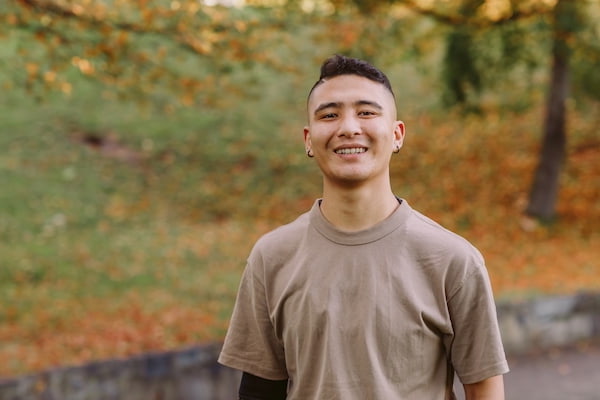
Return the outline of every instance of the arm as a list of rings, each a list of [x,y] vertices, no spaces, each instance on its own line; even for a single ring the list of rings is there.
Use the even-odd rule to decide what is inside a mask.
[[[462,284],[448,302],[449,311],[454,331],[454,335],[448,343],[451,355],[451,361],[457,374],[462,382],[467,400],[504,400],[504,386],[502,374],[507,373],[509,369],[502,343],[493,295],[487,272],[484,265],[475,263],[475,268],[466,268],[464,279],[458,279]]]
[[[272,380],[266,379],[244,372],[243,372],[239,390],[239,400],[285,400],[287,396],[287,388],[288,380]]]
[[[464,384],[465,398],[467,400],[505,400],[504,393],[503,375],[498,375],[472,384]]]

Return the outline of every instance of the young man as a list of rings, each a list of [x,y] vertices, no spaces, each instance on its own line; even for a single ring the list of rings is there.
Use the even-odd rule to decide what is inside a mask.
[[[389,167],[391,156],[402,148],[405,131],[404,123],[397,120],[395,100],[389,81],[383,73],[365,61],[335,55],[322,65],[320,78],[311,90],[308,100],[308,126],[304,128],[306,153],[318,163],[323,175],[323,195],[306,214],[262,237],[251,252],[241,283],[236,304],[219,362],[243,372],[239,399],[346,400],[445,400],[454,399],[453,380],[455,371],[463,383],[467,400],[500,400],[504,398],[502,374],[508,371],[498,327],[494,302],[484,262],[479,252],[464,239],[450,232],[411,208],[405,200],[396,197],[391,190]]]

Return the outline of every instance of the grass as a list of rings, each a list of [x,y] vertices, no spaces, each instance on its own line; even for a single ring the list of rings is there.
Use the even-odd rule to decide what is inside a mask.
[[[0,221],[0,360],[0,376],[10,376],[51,367],[223,339],[245,259],[257,237],[308,209],[321,190],[317,166],[304,156],[301,131],[306,84],[293,74],[289,79],[259,70],[246,70],[231,79],[250,88],[213,108],[163,108],[165,100],[141,105],[116,97],[89,81],[77,79],[72,97],[46,92],[41,102],[16,89],[0,98],[0,209],[3,215]],[[488,104],[480,116],[438,110],[434,105],[436,87],[425,77],[414,78],[415,70],[405,65],[394,70],[395,81],[402,89],[399,103],[408,131],[405,147],[392,163],[393,188],[416,208],[472,241],[485,254],[497,299],[512,299],[539,294],[571,293],[582,290],[600,290],[599,236],[600,204],[598,121],[598,105],[570,109],[568,161],[563,172],[557,222],[539,226],[523,218],[522,212],[537,159],[542,111],[538,105],[517,113]],[[543,104],[543,99],[532,97],[531,104]],[[103,140],[104,146],[93,146],[93,139]],[[314,49],[307,47],[304,51],[314,56]],[[317,65],[305,65],[312,73]]]

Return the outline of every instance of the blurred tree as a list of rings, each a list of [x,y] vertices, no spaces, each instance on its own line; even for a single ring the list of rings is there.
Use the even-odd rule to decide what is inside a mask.
[[[522,26],[516,29],[523,34],[538,37],[540,26],[551,39],[551,68],[542,144],[538,163],[525,212],[530,216],[545,221],[552,220],[555,216],[560,174],[566,153],[566,102],[569,97],[569,85],[572,66],[572,56],[575,51],[579,56],[577,66],[582,72],[577,74],[579,84],[596,99],[600,99],[599,72],[591,72],[600,59],[599,33],[593,19],[591,9],[597,12],[599,3],[592,0],[542,0],[518,1],[468,0],[453,2],[455,9],[448,9],[448,2],[430,2],[428,7],[415,0],[396,0],[402,4],[421,14],[430,16],[454,27],[446,39],[447,44],[444,62],[444,77],[448,90],[446,102],[467,104],[476,98],[484,83],[499,82],[497,73],[524,61],[531,61],[526,48],[538,46],[544,42],[532,43],[523,36],[516,40],[512,27],[526,19],[532,21],[523,30]],[[483,32],[500,35],[502,49],[500,57],[486,59],[485,50],[473,45],[475,36]]]
[[[584,25],[583,15],[575,0],[559,0],[552,14],[553,37],[551,77],[548,93],[544,129],[544,134],[539,161],[530,193],[529,201],[526,211],[529,215],[546,220],[554,218],[559,186],[559,178],[566,152],[566,101],[569,95],[570,62],[573,45],[576,41],[574,36]]]
[[[123,94],[140,97],[162,91],[167,85],[183,105],[196,104],[199,92],[212,92],[207,101],[218,102],[229,72],[259,63],[278,70],[294,71],[294,63],[270,50],[304,12],[334,20],[336,28],[327,31],[328,40],[337,40],[339,50],[368,59],[373,58],[376,46],[385,46],[392,55],[396,41],[382,41],[381,36],[398,35],[398,7],[427,16],[451,28],[446,37],[443,77],[447,87],[445,101],[449,104],[461,103],[477,109],[480,91],[488,87],[500,87],[502,73],[519,65],[535,65],[544,49],[551,50],[552,67],[541,151],[526,213],[536,218],[547,220],[554,217],[561,169],[565,155],[566,139],[566,101],[569,95],[569,77],[571,70],[581,92],[600,98],[600,82],[597,66],[600,58],[599,31],[588,10],[599,11],[597,0],[376,0],[335,0],[317,2],[292,0],[245,0],[249,7],[210,6],[200,0],[6,0],[0,3],[0,23],[5,29],[0,33],[21,55],[20,65],[11,65],[14,76],[6,85],[24,86],[34,93],[39,87],[71,91],[67,73],[74,68],[85,76],[103,81]],[[350,5],[369,17],[359,20],[344,11]],[[40,46],[31,48],[31,40],[20,42],[21,37],[35,38]],[[249,89],[239,83],[230,85],[230,90],[241,91]],[[385,18],[376,12],[383,9]]]
[[[72,90],[69,80],[75,70],[87,78],[99,80],[123,95],[141,98],[148,94],[169,90],[176,95],[179,102],[187,106],[195,103],[199,92],[212,90],[218,95],[229,72],[255,62],[283,70],[289,67],[271,56],[272,32],[284,23],[268,9],[240,9],[235,7],[209,6],[198,0],[8,0],[0,2],[0,37],[20,55],[21,65],[13,65],[6,68],[12,75],[6,86],[24,87],[32,93],[42,93],[47,89],[57,89],[67,93]]]

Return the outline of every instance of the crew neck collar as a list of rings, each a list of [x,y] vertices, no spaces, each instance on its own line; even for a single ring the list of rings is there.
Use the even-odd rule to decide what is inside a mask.
[[[329,240],[338,244],[345,245],[360,245],[370,243],[378,240],[388,235],[403,225],[410,215],[411,208],[405,200],[398,198],[399,205],[392,214],[382,221],[371,227],[363,230],[353,232],[343,231],[337,228],[328,221],[323,215],[320,209],[320,204],[323,199],[317,199],[310,211],[310,223],[319,233]]]

